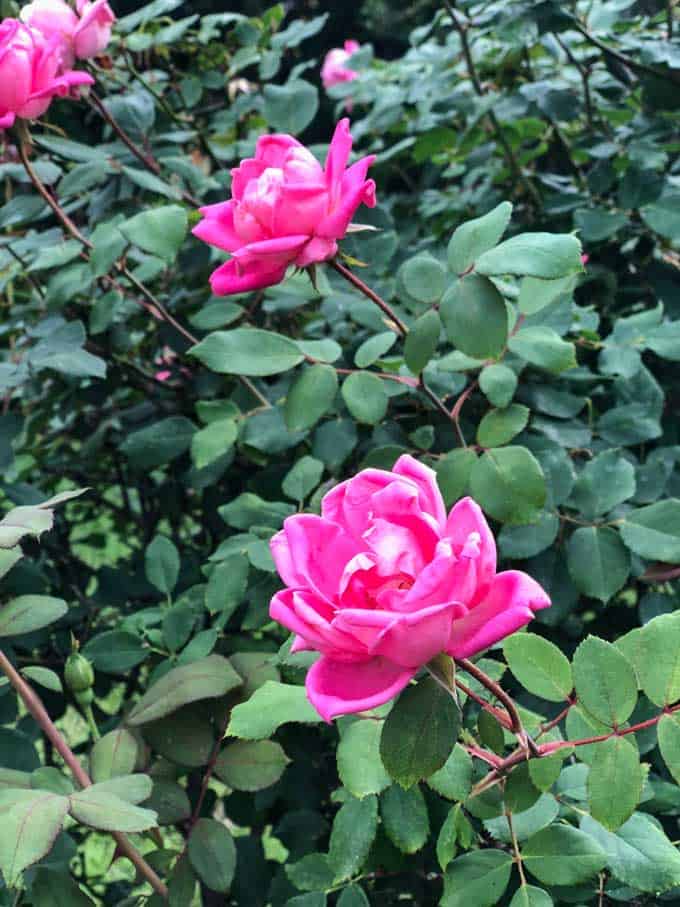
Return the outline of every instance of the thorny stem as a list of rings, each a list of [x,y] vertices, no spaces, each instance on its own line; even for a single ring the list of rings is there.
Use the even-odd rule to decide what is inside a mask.
[[[30,136],[24,123],[20,120],[17,128],[19,140],[19,152],[22,163],[34,187],[50,207],[69,233],[82,244],[87,253],[93,249],[92,243],[85,237],[44,185],[29,160]],[[198,339],[176,319],[170,313],[160,301],[127,267],[123,262],[119,261],[115,264],[118,270],[138,291],[147,302],[140,304],[158,318],[167,322],[192,345],[198,344]],[[270,408],[271,404],[246,376],[238,376],[240,381],[263,406]]]
[[[501,686],[470,660],[463,658],[455,658],[456,664],[463,670],[475,679],[491,693],[505,707],[511,722],[510,729],[518,738],[523,749],[529,754],[538,755],[538,748],[525,730],[515,704],[511,697],[503,690]]]
[[[90,92],[88,99],[92,107],[96,109],[130,151],[143,165],[155,175],[160,177],[162,172],[161,166],[151,153],[144,152],[130,137],[111,114],[96,93]],[[190,204],[196,207],[200,207],[200,201],[187,191],[182,190],[182,197]]]
[[[660,71],[655,68],[644,63],[639,62],[612,48],[589,31],[582,22],[573,16],[573,26],[587,41],[595,46],[602,51],[602,52],[634,72],[639,73],[652,75],[660,79],[666,80],[670,79],[673,82],[680,83],[680,77],[675,70],[669,69],[664,72]]]
[[[64,739],[47,712],[40,698],[14,667],[3,651],[0,649],[0,668],[53,747],[61,756],[80,788],[88,788],[92,783],[90,777]],[[168,896],[167,887],[149,864],[124,834],[120,832],[111,832],[120,852],[127,857],[158,894],[165,900]]]
[[[512,149],[503,132],[502,128],[494,111],[490,110],[486,116],[502,149],[507,162],[517,182],[521,183],[534,203],[540,203],[539,193],[531,182],[522,171],[521,167]],[[467,32],[468,26],[461,21],[460,15],[455,8],[456,0],[444,0],[444,4],[451,20],[460,38],[461,46],[470,78],[472,82],[475,92],[480,98],[487,94],[478,74],[472,54]]]
[[[527,884],[520,850],[516,833],[514,828],[511,811],[505,810],[505,816],[508,824],[515,861],[518,869],[522,887],[526,886]]]
[[[584,94],[584,102],[587,122],[590,129],[594,129],[594,123],[592,102],[590,90],[589,74],[588,68],[579,62],[569,47],[560,37],[558,33],[553,33],[558,44],[562,49],[570,62],[576,67],[582,79]]]
[[[397,328],[400,334],[404,337],[408,334],[408,329],[406,325],[385,301],[348,268],[342,264],[336,259],[332,259],[328,263],[331,267],[381,309],[381,310]]]

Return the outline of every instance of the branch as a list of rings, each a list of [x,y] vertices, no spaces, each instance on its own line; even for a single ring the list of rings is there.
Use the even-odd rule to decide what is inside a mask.
[[[663,71],[657,69],[644,63],[639,62],[616,50],[610,47],[589,31],[579,20],[574,17],[573,22],[574,28],[590,43],[599,48],[602,52],[634,72],[650,75],[663,80],[668,80],[680,84],[680,75],[677,71],[670,69]]]
[[[52,721],[40,698],[14,667],[2,650],[0,650],[0,667],[22,701],[54,748],[61,756],[74,778],[81,788],[89,787],[92,783],[89,776]],[[127,857],[160,896],[167,901],[168,895],[167,887],[149,864],[124,834],[120,832],[110,832],[116,842],[121,853]]]
[[[350,270],[339,262],[337,259],[332,259],[328,263],[334,270],[340,274],[350,283],[380,308],[383,312],[397,328],[400,334],[404,337],[408,334],[408,329],[406,325],[385,301]]]

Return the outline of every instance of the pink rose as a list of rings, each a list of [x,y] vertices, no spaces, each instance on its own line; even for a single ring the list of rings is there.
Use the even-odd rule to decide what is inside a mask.
[[[371,709],[391,699],[408,684],[420,668],[442,651],[457,657],[471,657],[527,624],[537,610],[551,605],[545,590],[526,574],[515,570],[496,573],[496,546],[480,507],[469,497],[458,501],[448,516],[433,471],[408,455],[400,457],[392,472],[368,468],[332,489],[323,499],[321,515],[293,515],[271,541],[271,550],[279,573],[287,587],[274,595],[269,615],[296,634],[292,651],[315,650],[322,654],[307,673],[307,696],[325,721],[342,714]]]
[[[110,40],[113,23],[117,20],[107,0],[95,0],[91,2],[87,0],[77,0],[77,9],[80,19],[73,37],[76,58],[85,59],[99,55],[105,50]]]
[[[69,95],[76,86],[92,84],[94,80],[87,73],[61,70],[60,37],[46,38],[41,32],[31,28],[14,19],[6,19],[0,23],[0,128],[6,128],[12,125],[16,117],[32,119],[42,115],[48,107],[53,97]]]
[[[21,10],[21,19],[28,25],[42,32],[47,38],[52,39],[58,36],[63,67],[70,69],[76,58],[83,59],[95,56],[105,49],[110,39],[115,16],[106,0],[96,0],[92,2],[85,0],[77,0],[77,13],[63,0],[34,0]]]
[[[211,274],[210,282],[213,292],[218,295],[238,293],[274,285],[282,280],[289,265],[301,267],[333,258],[337,251],[337,240],[344,237],[356,209],[363,203],[370,207],[375,205],[375,183],[365,178],[375,156],[367,156],[346,168],[353,143],[347,118],[337,124],[324,169],[305,146],[289,135],[279,134],[261,136],[258,140],[255,157],[242,161],[238,168],[232,170],[232,200],[199,209],[204,218],[193,230],[194,235],[208,243],[231,253],[233,258]]]
[[[346,40],[343,48],[334,48],[327,53],[321,70],[321,77],[323,85],[327,89],[336,84],[354,80],[359,76],[358,72],[347,67],[346,64],[353,54],[357,52],[360,46],[358,42],[353,40]]]

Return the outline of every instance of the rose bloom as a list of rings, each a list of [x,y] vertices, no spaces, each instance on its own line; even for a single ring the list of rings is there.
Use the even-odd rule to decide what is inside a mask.
[[[337,125],[323,168],[309,150],[294,138],[285,134],[264,135],[258,139],[255,157],[244,160],[232,173],[232,200],[199,209],[204,218],[193,230],[194,235],[208,243],[231,253],[233,257],[211,274],[211,288],[216,295],[239,293],[271,286],[283,280],[289,264],[303,267],[332,258],[337,252],[337,241],[345,236],[352,217],[360,204],[375,206],[375,182],[366,179],[367,170],[376,158],[368,155],[347,168],[352,145],[348,119],[342,119]]]
[[[39,31],[28,27],[15,19],[5,19],[0,24],[0,129],[12,126],[16,117],[31,119],[41,116],[49,106],[53,97],[70,95],[76,86],[93,84],[93,79],[86,73],[62,69],[59,37],[47,38]]]
[[[323,499],[321,516],[300,514],[289,517],[270,543],[278,572],[287,587],[273,596],[269,615],[296,634],[291,651],[316,650],[322,654],[307,673],[307,697],[325,720],[382,705],[402,690],[421,667],[443,651],[455,657],[471,657],[527,624],[537,610],[551,605],[545,590],[525,573],[514,570],[497,573],[495,541],[479,506],[468,496],[455,504],[448,516],[433,471],[408,455],[400,458],[391,472],[369,468],[333,488]]]
[[[321,79],[325,89],[337,84],[354,80],[359,76],[358,72],[346,66],[348,60],[358,51],[360,46],[356,40],[346,40],[343,48],[334,48],[327,53],[321,70]]]
[[[21,10],[22,21],[41,32],[49,38],[57,35],[60,41],[63,67],[70,68],[76,59],[86,59],[102,53],[109,43],[113,24],[116,18],[107,0],[77,0],[75,12],[64,0],[34,0]]]

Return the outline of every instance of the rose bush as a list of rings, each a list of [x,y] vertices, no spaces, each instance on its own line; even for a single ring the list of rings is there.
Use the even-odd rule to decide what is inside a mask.
[[[308,672],[306,683],[309,700],[327,721],[340,714],[364,711],[382,704],[400,692],[426,663],[442,652],[465,658],[486,649],[530,622],[535,611],[549,606],[549,597],[537,583],[521,571],[496,572],[496,545],[479,506],[469,497],[461,499],[447,515],[434,472],[409,456],[401,456],[391,472],[367,469],[328,492],[322,502],[321,516],[296,515],[286,518],[283,529],[270,542],[278,572],[288,588],[273,597],[269,615],[296,634],[291,652],[313,649],[323,654]]]
[[[75,46],[76,21],[97,20],[90,34],[98,55],[111,23],[104,4],[2,1],[0,267],[3,327],[0,337],[0,905],[16,907],[339,907],[672,904],[679,890],[680,714],[678,587],[680,576],[680,464],[677,423],[680,299],[678,196],[677,3],[578,1],[316,4],[317,16],[286,5],[111,1],[117,18],[106,53],[78,64],[97,87],[67,104],[49,104]],[[323,60],[349,33],[361,38],[353,80],[323,89]],[[214,295],[209,280],[226,245],[228,299]],[[365,172],[351,181],[350,134]],[[351,97],[352,120],[326,145]],[[191,234],[204,207],[208,243]],[[376,201],[343,218],[358,196]]]

